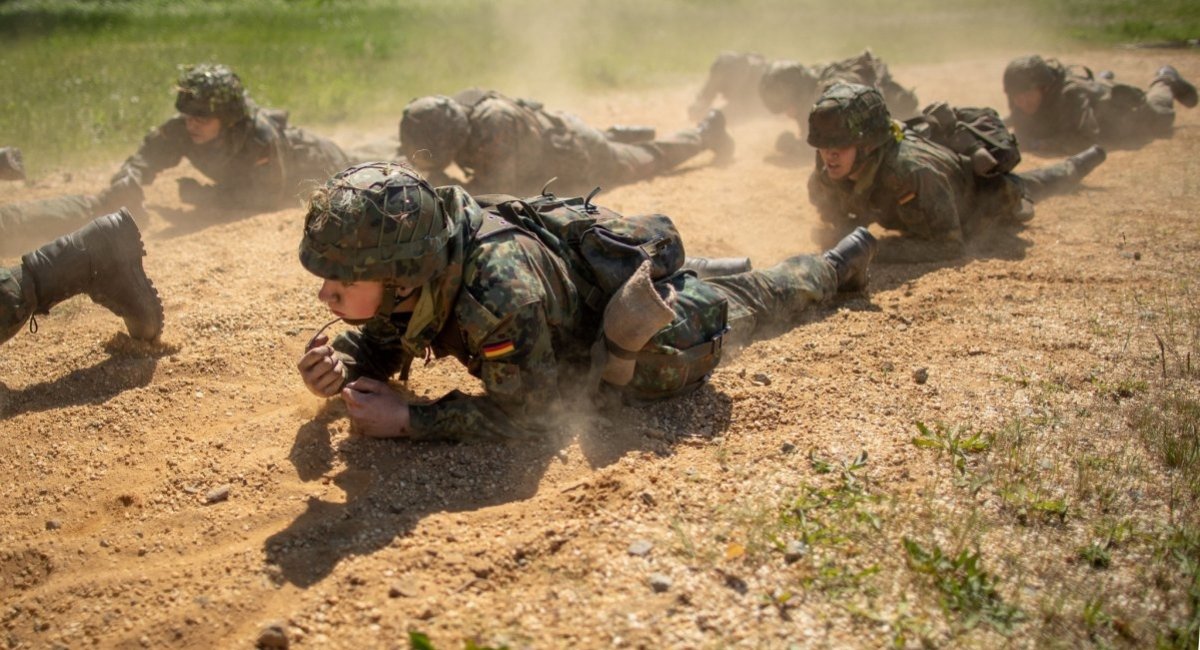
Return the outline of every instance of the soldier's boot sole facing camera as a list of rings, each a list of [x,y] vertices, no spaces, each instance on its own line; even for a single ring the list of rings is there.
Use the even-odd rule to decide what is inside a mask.
[[[1175,67],[1167,64],[1158,70],[1151,84],[1161,82],[1167,85],[1176,101],[1188,108],[1194,108],[1200,99],[1195,86],[1183,78]]]
[[[686,257],[682,269],[693,271],[701,279],[734,275],[752,270],[751,258],[743,257],[708,258],[702,257]]]
[[[852,292],[865,290],[869,281],[869,267],[878,250],[878,240],[864,227],[858,227],[845,237],[833,248],[823,253],[823,258],[833,266],[837,277],[837,288],[839,292]]]
[[[37,304],[35,314],[47,314],[51,307],[68,298],[82,293],[124,319],[129,334],[132,338],[148,341],[156,340],[162,332],[164,320],[162,304],[156,289],[145,273],[142,262],[145,253],[139,230],[128,211],[122,210],[113,214],[100,217],[73,233],[57,239],[22,257],[23,268],[33,280]]]

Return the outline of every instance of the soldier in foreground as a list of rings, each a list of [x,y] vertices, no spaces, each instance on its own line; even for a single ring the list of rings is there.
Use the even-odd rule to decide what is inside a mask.
[[[140,212],[143,200],[143,187],[152,183],[157,175],[187,159],[214,184],[205,184],[193,178],[179,178],[180,201],[208,211],[254,213],[290,207],[300,197],[305,182],[321,180],[350,163],[345,153],[333,142],[287,125],[287,112],[259,108],[247,94],[239,77],[224,65],[202,64],[184,68],[178,81],[175,107],[179,113],[149,133],[136,153],[125,161],[106,189],[96,194],[71,195],[0,206],[0,234],[12,239],[38,237],[47,232],[67,233],[97,216],[125,207]]]
[[[687,272],[676,272],[657,255],[632,258],[637,270],[616,276],[622,283],[611,291],[595,292],[614,257],[587,257],[588,246],[566,247],[504,208],[530,204],[509,200],[486,210],[459,186],[432,187],[407,167],[379,163],[347,168],[312,196],[299,253],[303,267],[324,280],[318,296],[338,318],[361,327],[332,341],[318,335],[299,359],[298,369],[307,388],[320,397],[342,396],[354,423],[366,436],[423,439],[507,439],[537,436],[553,425],[554,411],[566,389],[583,385],[636,402],[681,395],[703,384],[726,348],[745,343],[775,327],[790,327],[802,311],[840,291],[863,290],[875,244],[867,230],[859,230],[822,256],[794,256],[766,270],[702,280]],[[411,404],[385,383],[412,359],[425,357],[453,355],[483,382],[484,396],[453,392],[429,404]],[[576,202],[576,215],[608,215],[621,224],[637,219]],[[650,218],[641,222],[662,224],[664,218]]]
[[[809,153],[802,140],[808,111],[823,91],[837,83],[853,83],[875,88],[881,93],[892,115],[904,119],[917,113],[918,101],[913,91],[898,84],[893,78],[886,64],[868,49],[857,56],[823,65],[807,66],[791,61],[783,60],[772,62],[762,75],[758,90],[761,101],[771,113],[786,115],[797,121],[800,136],[790,132],[781,133],[776,143],[777,152],[787,157],[794,157]]]
[[[879,260],[893,262],[946,261],[964,256],[966,241],[986,219],[1025,221],[1033,217],[1032,204],[1045,197],[1075,189],[1082,178],[1105,160],[1105,152],[1096,146],[1051,166],[1025,173],[998,173],[974,160],[906,130],[893,120],[878,89],[855,84],[838,84],[824,92],[809,114],[808,143],[819,151],[808,185],[810,201],[817,207],[823,222],[817,234],[817,241],[832,241],[859,226],[876,223],[901,234],[880,241]]]
[[[158,338],[163,328],[163,309],[156,290],[144,271],[142,260],[144,249],[137,226],[128,211],[122,210],[96,219],[78,231],[57,239],[23,256],[20,265],[0,269],[0,343],[7,341],[29,321],[31,331],[36,331],[36,314],[47,314],[53,306],[66,299],[82,293],[124,319],[129,335],[134,339],[152,341]]]
[[[732,159],[734,144],[725,127],[725,117],[715,110],[695,128],[683,130],[668,138],[638,142],[622,142],[619,134],[594,129],[569,113],[545,110],[540,103],[491,92],[469,105],[441,95],[418,98],[405,107],[400,124],[401,154],[423,174],[439,182],[446,178],[443,171],[453,162],[469,175],[464,186],[473,193],[511,192],[522,195],[537,194],[555,177],[554,190],[570,194],[586,193],[596,185],[626,184],[665,173],[706,151],[714,151],[718,164]]]
[[[1178,102],[1189,109],[1197,105],[1197,89],[1169,65],[1161,67],[1151,80],[1147,90],[1115,81],[1112,73],[1102,73],[1096,78],[1089,69],[1064,65],[1056,60],[1031,55],[1015,59],[1004,69],[1003,84],[1011,112],[1009,122],[1020,138],[1023,146],[1032,151],[1067,152],[1096,144],[1127,148],[1138,147],[1154,139],[1171,136],[1175,117],[1174,104]]]

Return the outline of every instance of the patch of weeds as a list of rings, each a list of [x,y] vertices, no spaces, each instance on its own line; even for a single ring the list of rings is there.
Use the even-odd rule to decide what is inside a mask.
[[[1167,467],[1178,470],[1194,498],[1200,498],[1200,400],[1189,394],[1182,388],[1161,395],[1140,406],[1133,415],[1133,425],[1146,445],[1161,458]]]
[[[1082,560],[1086,562],[1094,568],[1101,569],[1108,568],[1111,564],[1111,556],[1108,550],[1108,544],[1093,542],[1088,545],[1077,549],[1077,556]]]
[[[1085,602],[1081,615],[1081,620],[1091,640],[1097,642],[1101,633],[1107,633],[1112,629],[1113,617],[1104,610],[1105,600],[1103,596],[1098,596]]]
[[[1200,634],[1200,528],[1189,526],[1177,526],[1161,542],[1160,552],[1166,561],[1175,563],[1184,583],[1184,597],[1189,611],[1185,620],[1171,623],[1158,639],[1156,644],[1161,648],[1170,648],[1182,650],[1195,648]]]
[[[978,454],[991,448],[991,440],[980,432],[973,432],[970,427],[949,427],[939,422],[932,431],[922,422],[918,421],[914,424],[920,434],[911,440],[916,447],[927,449],[935,449],[941,454],[945,454],[950,462],[953,469],[961,475],[967,473],[967,454]]]
[[[1098,377],[1092,377],[1091,381],[1096,390],[1097,394],[1113,401],[1118,402],[1125,399],[1129,399],[1143,393],[1149,388],[1146,381],[1127,377],[1111,382]]]
[[[409,631],[409,638],[410,650],[437,650],[427,635],[418,631]],[[463,650],[508,650],[508,645],[503,645],[496,647],[479,645],[474,641],[469,639],[464,642]]]
[[[955,555],[946,555],[936,543],[928,550],[907,536],[901,541],[907,554],[907,564],[911,570],[929,576],[940,595],[940,601],[944,611],[954,617],[948,622],[959,631],[971,630],[981,623],[987,624],[1000,634],[1009,635],[1016,625],[1025,620],[1025,614],[1018,607],[1005,603],[997,590],[998,580],[983,569],[980,553],[964,549]]]
[[[1064,523],[1070,509],[1064,499],[1043,494],[1039,489],[1032,489],[1023,482],[1018,480],[1006,485],[999,490],[999,494],[1006,508],[1013,511],[1019,523],[1026,525],[1033,523]]]

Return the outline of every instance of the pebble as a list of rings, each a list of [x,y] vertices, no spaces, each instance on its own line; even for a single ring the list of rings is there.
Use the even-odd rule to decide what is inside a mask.
[[[751,383],[760,386],[769,386],[772,382],[770,375],[763,373],[757,373],[752,376]]]
[[[786,442],[782,444],[780,449],[781,453],[786,455],[791,454],[796,450],[796,445],[790,442]]]
[[[790,540],[786,546],[784,554],[784,558],[787,563],[794,563],[804,557],[808,551],[808,546],[804,542],[797,540]]]
[[[231,486],[227,484],[214,488],[207,493],[205,500],[206,504],[213,504],[225,501],[229,498]]]
[[[56,530],[61,529],[63,524],[60,520],[52,519],[45,522],[45,526],[46,530]]]
[[[655,573],[649,577],[649,583],[652,589],[657,593],[662,593],[668,591],[673,584],[671,578],[663,574]]]
[[[263,631],[258,633],[258,644],[259,648],[287,648],[288,644],[288,632],[284,631],[282,622],[278,621],[271,621],[263,627]]]
[[[653,543],[646,540],[639,540],[632,543],[628,548],[629,554],[641,557],[648,555],[653,547]]]
[[[927,368],[923,367],[919,367],[913,371],[913,381],[918,384],[925,384],[928,378],[928,372]]]

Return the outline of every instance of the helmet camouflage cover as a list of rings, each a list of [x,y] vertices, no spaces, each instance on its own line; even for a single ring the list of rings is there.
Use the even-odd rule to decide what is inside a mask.
[[[1050,86],[1055,81],[1055,74],[1050,64],[1037,54],[1014,59],[1006,67],[1003,77],[1003,83],[1005,94],[1011,94],[1020,93],[1040,86]]]
[[[793,107],[799,108],[808,103],[816,93],[818,79],[806,66],[796,62],[780,60],[772,62],[760,80],[759,95],[764,105],[773,113],[782,113]]]
[[[404,287],[420,287],[440,273],[447,265],[445,250],[453,233],[441,202],[429,184],[410,168],[396,163],[374,162],[352,166],[335,175],[310,197],[299,253],[301,264],[318,277],[345,282],[371,280]]]
[[[399,127],[401,152],[411,160],[415,159],[417,152],[426,151],[440,169],[452,161],[455,155],[467,142],[471,130],[466,107],[454,99],[439,95],[416,98],[404,108]]]
[[[881,93],[875,88],[858,84],[836,83],[822,94],[810,111],[807,143],[816,148],[837,148],[856,147],[872,149],[884,143],[893,135],[891,117]]]
[[[228,66],[217,64],[199,64],[181,68],[181,74],[177,84],[177,94],[175,106],[180,113],[202,117],[217,117],[226,123],[233,123],[247,116],[246,92],[240,79]]]

